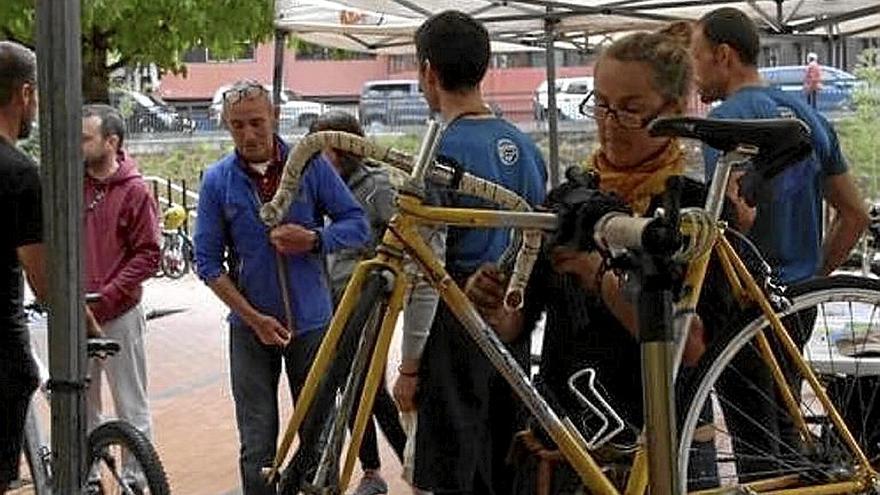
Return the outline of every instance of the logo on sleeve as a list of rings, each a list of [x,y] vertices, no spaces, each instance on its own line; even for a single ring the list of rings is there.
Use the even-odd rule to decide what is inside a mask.
[[[516,143],[507,138],[502,138],[497,141],[497,150],[498,156],[502,163],[509,166],[517,162],[519,157],[520,151]]]

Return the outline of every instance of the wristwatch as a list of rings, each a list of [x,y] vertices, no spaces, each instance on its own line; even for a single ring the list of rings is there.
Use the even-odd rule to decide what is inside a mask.
[[[311,252],[316,253],[321,253],[322,249],[322,243],[321,232],[316,229],[311,230],[315,236],[314,239],[314,243]]]

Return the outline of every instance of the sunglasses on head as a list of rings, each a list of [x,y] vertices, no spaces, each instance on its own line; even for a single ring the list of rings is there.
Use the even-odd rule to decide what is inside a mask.
[[[250,82],[238,85],[237,85],[223,93],[223,101],[225,105],[234,104],[240,101],[249,99],[267,94],[268,90],[261,84],[256,82]]]

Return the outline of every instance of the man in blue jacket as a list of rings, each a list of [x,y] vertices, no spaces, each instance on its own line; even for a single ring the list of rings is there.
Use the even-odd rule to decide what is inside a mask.
[[[223,94],[223,118],[233,138],[236,150],[211,166],[205,174],[201,185],[195,241],[197,273],[230,309],[230,373],[240,440],[240,471],[245,495],[275,494],[277,489],[261,479],[260,468],[270,465],[275,453],[278,430],[278,383],[283,362],[293,398],[298,396],[334,309],[323,266],[323,256],[338,249],[357,247],[369,240],[369,229],[362,208],[327,160],[316,154],[303,171],[299,193],[281,225],[268,231],[259,218],[260,205],[271,199],[278,187],[290,147],[273,132],[276,117],[269,94],[258,82],[242,81]],[[281,293],[276,251],[283,255],[289,308],[285,308],[285,298]],[[305,442],[318,433],[308,420],[300,433]],[[321,411],[330,404],[313,403],[311,418],[321,417]],[[288,325],[285,315],[289,312],[294,318]],[[324,216],[331,218],[330,224],[324,227]]]

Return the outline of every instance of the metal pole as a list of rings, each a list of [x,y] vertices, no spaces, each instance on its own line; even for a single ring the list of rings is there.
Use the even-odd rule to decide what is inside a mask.
[[[84,480],[86,420],[84,386],[87,367],[81,272],[83,166],[81,154],[81,37],[79,0],[38,0],[37,5],[37,46],[41,100],[40,108],[43,188],[44,230],[48,252],[49,300],[50,308],[49,331],[49,361],[53,390],[51,397],[52,448],[54,453],[54,493],[79,494]]]
[[[559,184],[559,166],[558,115],[556,95],[556,84],[555,43],[557,19],[548,15],[545,21],[546,51],[547,95],[548,106],[547,117],[549,137],[549,175],[551,187]],[[551,13],[551,8],[547,7],[547,13]]]
[[[645,432],[647,440],[650,488],[650,494],[680,495],[680,487],[677,481],[677,438],[675,424],[674,382],[673,377],[675,350],[673,331],[672,304],[671,292],[662,273],[654,272],[658,267],[645,260],[642,276],[642,287],[638,305],[638,316],[641,346]]]
[[[181,179],[181,203],[185,213],[183,228],[185,233],[189,236],[190,232],[188,219],[189,217],[189,213],[187,201],[187,187],[185,179]]]
[[[276,133],[280,129],[281,105],[281,95],[283,88],[283,75],[284,55],[287,32],[276,28],[275,35],[275,42],[273,76],[273,100],[277,117],[276,122]]]

